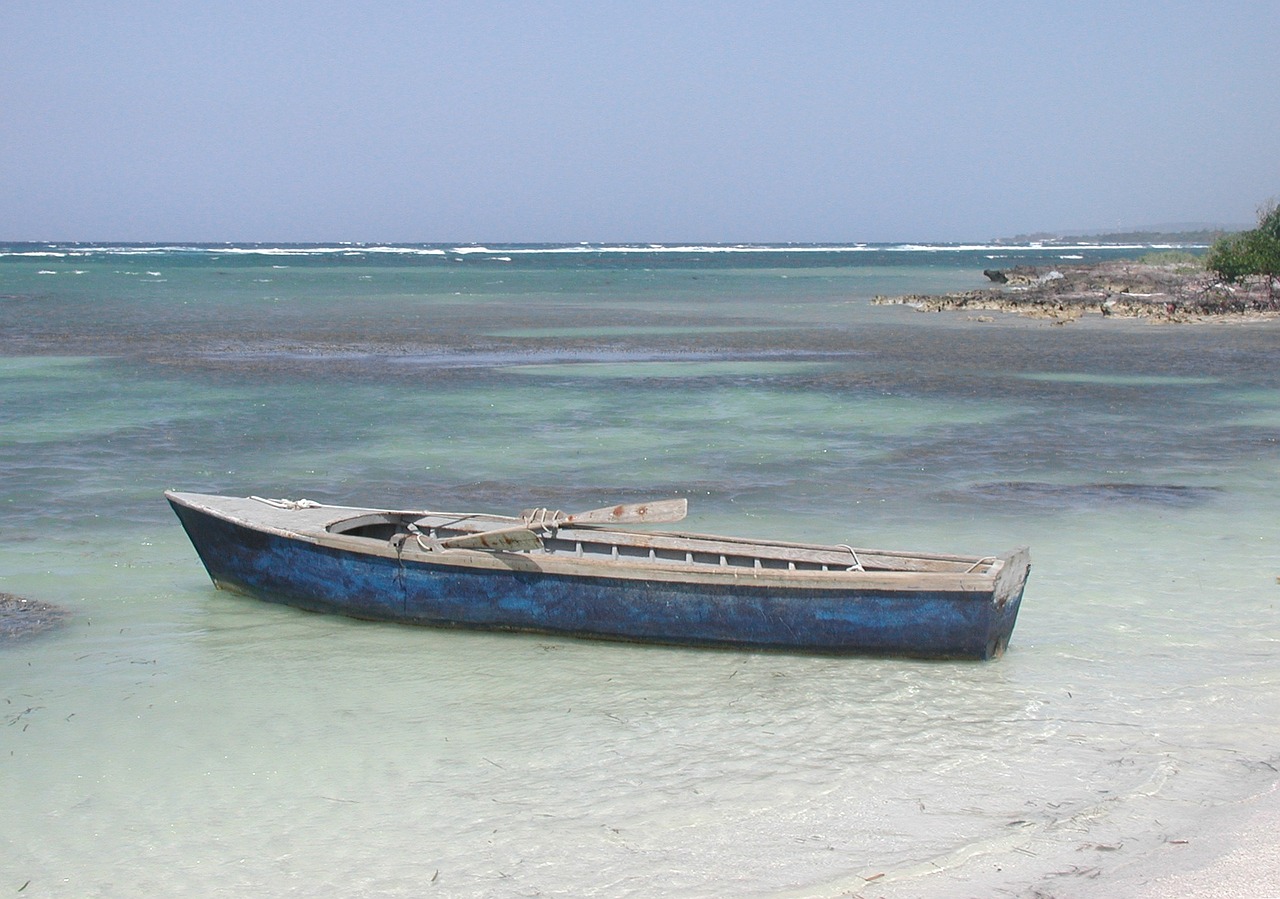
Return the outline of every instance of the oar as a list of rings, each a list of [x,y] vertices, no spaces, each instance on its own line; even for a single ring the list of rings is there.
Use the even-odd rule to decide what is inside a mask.
[[[526,510],[521,513],[521,517],[530,527],[591,526],[638,523],[663,523],[679,521],[686,517],[688,501],[684,498],[629,504],[622,504],[575,513],[551,512],[544,508]]]
[[[436,545],[443,549],[474,549],[511,552],[536,550],[542,548],[542,540],[536,533],[525,527],[510,528],[457,536],[437,541]]]
[[[527,525],[467,534],[435,541],[423,545],[445,549],[472,549],[510,552],[542,549],[542,539],[533,529],[554,529],[564,526],[597,526],[633,523],[662,523],[682,520],[687,514],[687,499],[674,499],[630,504],[623,504],[568,514],[543,508],[526,510],[520,515]]]

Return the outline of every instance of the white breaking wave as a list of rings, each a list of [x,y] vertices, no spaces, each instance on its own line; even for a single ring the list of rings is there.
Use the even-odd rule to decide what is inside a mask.
[[[449,251],[439,247],[387,246],[369,246],[365,247],[318,245],[283,246],[267,245],[259,246],[245,245],[96,245],[44,251],[0,251],[0,256],[40,256],[57,257],[99,255],[116,256],[150,256],[183,254],[194,255],[329,256],[335,255],[392,254],[434,256],[445,256]]]
[[[637,244],[577,244],[573,245],[540,245],[512,246],[496,249],[483,246],[466,246],[453,248],[451,252],[461,255],[476,254],[526,255],[595,254],[642,254],[781,253],[829,253],[873,251],[880,248],[872,245],[789,245],[783,244],[685,245]]]
[[[341,244],[260,245],[246,244],[208,245],[53,245],[41,250],[24,249],[0,250],[0,257],[46,257],[199,255],[212,256],[314,257],[378,255],[462,258],[472,256],[508,261],[518,256],[593,255],[627,254],[631,255],[794,254],[927,253],[996,253],[1003,255],[1022,253],[1079,253],[1083,251],[1200,248],[1199,244],[1182,245],[1133,243],[1117,244],[1048,244],[1032,242],[1024,244],[970,243],[903,243],[799,244],[772,243],[712,244],[599,244],[587,243],[567,244],[461,245]],[[1064,255],[1060,258],[1083,258]]]
[[[1062,251],[1147,249],[1149,244],[1093,244],[1077,245],[1028,243],[1015,245],[1011,244],[915,244],[881,245],[872,248],[889,252],[997,252],[1003,254],[1014,252],[1057,252]]]

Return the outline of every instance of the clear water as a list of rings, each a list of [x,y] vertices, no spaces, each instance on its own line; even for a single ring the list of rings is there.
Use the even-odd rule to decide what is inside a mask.
[[[573,896],[1108,895],[1108,878],[1188,837],[1202,817],[1270,785],[1280,761],[1280,381],[1277,324],[1169,326],[1088,318],[1067,326],[870,306],[872,295],[980,286],[982,268],[1053,260],[1040,251],[874,248],[745,252],[578,248],[157,248],[24,245],[0,249],[0,590],[67,606],[70,623],[29,641],[0,644],[0,888],[33,896],[200,895]],[[214,591],[160,494],[166,488],[360,503],[514,511],[533,505],[583,509],[626,500],[687,495],[696,530],[983,554],[1030,543],[1034,569],[1009,653],[987,665],[706,651],[423,630],[307,614]]]

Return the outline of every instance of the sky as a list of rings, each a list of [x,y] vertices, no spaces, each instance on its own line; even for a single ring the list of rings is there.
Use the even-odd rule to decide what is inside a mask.
[[[1120,0],[1037,2],[562,2],[208,2],[66,2],[0,0],[0,240],[491,242],[734,242],[971,241],[1025,233],[1137,228],[1174,223],[1252,224],[1261,203],[1280,195],[1280,77],[1276,76],[1280,2],[1127,2]]]

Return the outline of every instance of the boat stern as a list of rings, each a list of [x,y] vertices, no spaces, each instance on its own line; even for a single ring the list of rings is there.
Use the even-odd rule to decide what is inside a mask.
[[[1007,647],[1015,625],[1025,587],[1030,571],[1030,548],[1024,546],[998,557],[1001,567],[995,578],[992,600],[993,612],[987,638],[985,658],[989,659],[1001,657]]]

